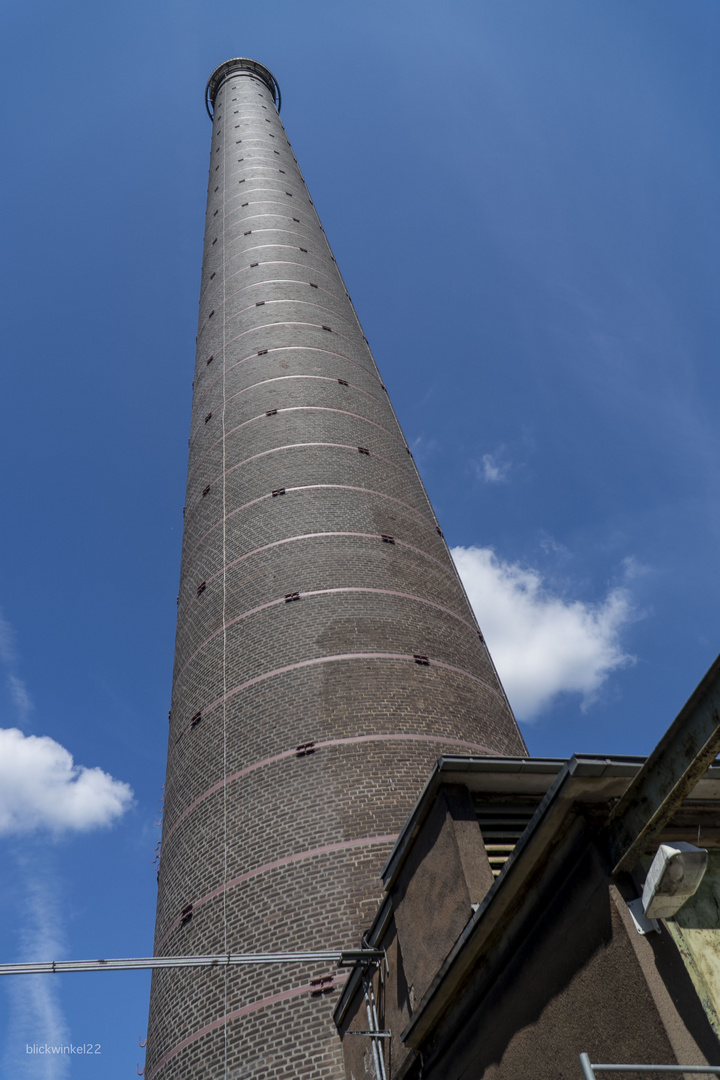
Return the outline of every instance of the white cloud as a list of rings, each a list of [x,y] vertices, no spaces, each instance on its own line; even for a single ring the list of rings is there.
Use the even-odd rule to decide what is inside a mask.
[[[488,483],[492,483],[497,484],[507,482],[511,466],[509,462],[501,460],[499,453],[493,454],[487,453],[482,456],[481,466],[477,468],[478,476]]]
[[[50,737],[27,736],[17,729],[0,729],[0,835],[19,834],[38,829],[47,829],[56,833],[68,830],[85,831],[110,824],[129,808],[134,794],[128,784],[115,779],[100,769],[76,766],[70,753]]]
[[[70,1061],[65,1055],[36,1057],[27,1055],[26,1046],[34,1043],[60,1046],[70,1043],[69,1033],[61,1002],[59,981],[45,976],[14,976],[4,981],[9,1003],[3,1075],[36,1080],[62,1080],[69,1075]],[[21,920],[15,936],[17,951],[12,959],[30,961],[61,959],[67,952],[61,917],[61,885],[48,862],[46,853],[40,866],[36,857],[17,854],[15,880],[18,891],[18,912]]]
[[[620,631],[634,616],[628,592],[622,588],[612,589],[602,603],[592,604],[567,600],[550,592],[537,571],[501,561],[491,548],[457,547],[451,551],[513,708],[520,719],[531,720],[548,707],[558,693],[581,693],[585,708],[611,672],[635,662],[623,649],[620,642]]]

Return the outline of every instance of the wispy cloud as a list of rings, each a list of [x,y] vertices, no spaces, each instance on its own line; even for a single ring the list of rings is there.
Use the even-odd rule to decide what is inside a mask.
[[[12,673],[7,673],[7,683],[11,699],[14,705],[21,717],[26,717],[32,709],[33,705],[28,691],[24,683],[19,677]]]
[[[422,436],[418,436],[411,442],[411,448],[414,460],[418,466],[428,462],[431,458],[435,457],[440,449],[439,443],[433,438],[427,439]]]
[[[559,542],[550,534],[542,530],[540,536],[540,546],[545,553],[553,556],[560,560],[564,561],[571,558],[571,552],[567,546]]]
[[[24,723],[33,707],[32,701],[24,682],[17,674],[18,656],[13,628],[7,620],[0,613],[0,663],[4,669],[6,685],[19,722]]]
[[[456,547],[452,554],[510,700],[519,718],[527,721],[536,718],[561,693],[581,694],[583,708],[588,707],[599,689],[611,673],[636,662],[622,647],[620,638],[622,629],[635,618],[629,591],[621,587],[611,589],[603,601],[596,604],[567,599],[552,592],[538,571],[500,560],[491,548]]]
[[[623,559],[623,569],[625,580],[628,582],[645,576],[652,573],[652,568],[639,562],[634,556],[629,556]]]
[[[0,614],[0,661],[5,665],[15,664],[17,655],[16,651],[14,630],[4,617]]]
[[[0,835],[15,835],[42,829],[58,834],[67,831],[86,831],[111,824],[128,809],[132,802],[133,794],[129,785],[114,778],[100,769],[75,765],[72,755],[61,745],[49,737],[27,736],[17,729],[0,729]]]
[[[500,446],[492,453],[484,453],[480,463],[475,463],[475,469],[477,477],[487,483],[494,484],[500,484],[508,482],[512,464],[507,458],[504,446]]]
[[[46,1044],[56,1047],[66,1045],[70,1040],[60,998],[60,984],[49,976],[13,976],[5,980],[9,1004],[3,1068],[3,1075],[36,1080],[63,1080],[69,1074],[70,1058],[65,1056],[27,1054],[27,1046]],[[21,921],[17,934],[16,959],[30,961],[62,958],[65,953],[66,946],[60,911],[61,888],[45,856],[42,867],[34,865],[33,859],[18,856],[16,870]]]

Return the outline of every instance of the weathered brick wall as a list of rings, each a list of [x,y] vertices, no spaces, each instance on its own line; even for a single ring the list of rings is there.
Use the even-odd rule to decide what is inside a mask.
[[[275,108],[271,77],[230,64],[215,100],[182,562],[155,950],[166,955],[356,947],[380,895],[379,872],[434,760],[441,752],[526,752]],[[333,985],[317,995],[311,980],[339,973],[308,967],[162,970],[153,979],[145,1077],[178,1080],[224,1077],[337,1078],[344,1073],[331,1017]],[[313,752],[299,755],[296,747],[313,742]]]

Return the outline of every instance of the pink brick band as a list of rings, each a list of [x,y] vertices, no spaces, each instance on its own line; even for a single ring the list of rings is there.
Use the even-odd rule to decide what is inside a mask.
[[[207,1034],[225,1025],[254,1012],[293,998],[315,992],[318,988],[313,984],[306,984],[255,1001],[221,1017],[188,1036],[181,1042],[165,1053],[148,1075],[147,1080],[152,1080],[161,1069],[178,1053]],[[327,987],[340,988],[344,985],[348,976],[342,973],[323,985]]]
[[[367,836],[348,841],[338,842],[310,849],[268,862],[230,880],[210,892],[192,902],[193,911],[220,896],[225,892],[247,881],[264,874],[307,859],[369,846],[395,843],[398,834],[387,834],[376,836]],[[182,916],[178,916],[165,933],[157,945],[156,955],[171,934],[182,923]]]

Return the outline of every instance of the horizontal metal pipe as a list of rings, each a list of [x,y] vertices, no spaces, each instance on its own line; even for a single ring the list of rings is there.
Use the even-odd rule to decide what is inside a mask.
[[[603,1064],[591,1063],[591,1068],[595,1070],[621,1072],[663,1072],[686,1073],[703,1073],[720,1074],[720,1066],[693,1066],[671,1065],[626,1064]]]
[[[300,963],[335,963],[341,966],[352,966],[357,963],[378,963],[385,954],[380,950],[358,949],[354,950],[321,950],[309,952],[289,952],[203,956],[159,957],[13,963],[0,965],[0,975],[80,972],[87,971],[134,970],[179,967],[225,966]]]
[[[392,1033],[388,1031],[353,1030],[345,1032],[345,1036],[369,1036],[375,1038],[392,1038]]]

